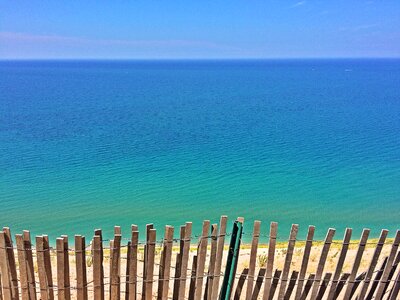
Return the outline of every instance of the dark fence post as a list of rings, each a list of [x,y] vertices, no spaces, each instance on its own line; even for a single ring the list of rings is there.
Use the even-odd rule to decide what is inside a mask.
[[[225,271],[222,287],[221,286],[220,300],[229,300],[231,295],[232,289],[234,282],[237,265],[238,261],[238,257],[240,246],[241,241],[243,224],[239,221],[235,221],[233,225],[232,235],[231,238]]]

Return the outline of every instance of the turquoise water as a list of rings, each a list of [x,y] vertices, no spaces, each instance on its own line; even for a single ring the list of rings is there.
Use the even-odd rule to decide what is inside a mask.
[[[217,222],[222,213],[231,217],[244,216],[248,225],[255,218],[263,221],[262,229],[266,234],[269,221],[279,221],[281,237],[286,237],[291,223],[299,223],[302,237],[309,223],[317,226],[316,237],[323,238],[328,227],[338,228],[337,238],[342,238],[345,226],[353,227],[358,235],[363,227],[372,228],[372,236],[377,236],[382,227],[392,231],[400,227],[400,60],[279,60],[269,61],[0,61],[0,225],[10,226],[14,232],[29,228],[34,234],[49,233],[52,239],[61,234],[81,233],[90,237],[94,228],[101,227],[109,234],[116,223],[126,232],[132,222],[141,225],[154,221],[161,234],[164,224],[180,225],[185,221],[193,221],[195,233],[200,233],[201,220],[206,219]]]

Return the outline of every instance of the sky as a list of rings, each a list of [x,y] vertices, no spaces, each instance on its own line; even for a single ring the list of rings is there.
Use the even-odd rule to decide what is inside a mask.
[[[124,0],[107,1],[103,0],[62,1],[32,0],[6,1],[0,0],[0,59],[184,59],[291,58],[396,57],[400,57],[400,1],[325,0],[321,1],[249,0],[134,0],[130,1]]]

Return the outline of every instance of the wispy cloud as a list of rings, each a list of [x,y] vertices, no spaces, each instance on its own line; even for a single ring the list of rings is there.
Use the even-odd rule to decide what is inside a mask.
[[[371,29],[375,28],[379,26],[379,24],[375,23],[373,24],[363,24],[350,27],[343,27],[339,28],[339,31],[349,31],[356,32]]]
[[[291,8],[294,8],[302,6],[306,4],[306,1],[300,1],[296,3],[291,6]]]
[[[233,49],[234,47],[226,45],[223,45],[209,41],[197,40],[178,40],[174,39],[168,40],[146,40],[124,39],[96,39],[81,37],[50,35],[38,35],[15,32],[0,32],[0,41],[27,42],[36,42],[54,44],[82,45],[114,46],[151,47],[189,47],[220,48],[229,48]]]

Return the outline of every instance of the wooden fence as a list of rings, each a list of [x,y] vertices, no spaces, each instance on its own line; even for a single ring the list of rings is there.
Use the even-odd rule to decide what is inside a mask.
[[[115,226],[113,240],[104,240],[100,229],[96,230],[89,244],[82,235],[75,235],[73,249],[67,236],[57,238],[52,248],[47,235],[36,236],[34,244],[28,231],[15,235],[15,245],[9,228],[4,228],[0,235],[0,300],[27,299],[127,299],[215,300],[219,298],[221,289],[228,291],[227,299],[265,300],[276,299],[399,299],[400,279],[399,254],[400,231],[396,232],[394,238],[387,240],[388,230],[382,230],[378,240],[368,240],[370,229],[364,229],[359,240],[352,241],[352,229],[346,229],[343,240],[334,240],[335,229],[328,229],[325,240],[317,241],[313,239],[315,227],[310,225],[306,238],[302,240],[298,238],[298,226],[293,224],[288,239],[278,236],[278,223],[272,222],[267,233],[262,233],[260,221],[254,221],[252,233],[243,233],[251,236],[251,245],[241,245],[239,249],[227,248],[227,241],[230,235],[227,231],[227,216],[222,216],[218,225],[204,220],[201,235],[192,235],[192,223],[188,222],[180,227],[179,238],[174,238],[174,227],[165,226],[164,237],[159,241],[156,237],[156,230],[152,224],[147,225],[144,239],[140,241],[138,227],[132,224],[129,237],[123,239],[120,227]],[[229,286],[221,287],[227,274],[226,270],[235,270]],[[227,264],[227,257],[235,251],[238,258],[234,266]],[[238,218],[238,222],[244,223],[243,218]],[[285,247],[278,241],[285,241]],[[265,239],[268,243],[260,243]]]

